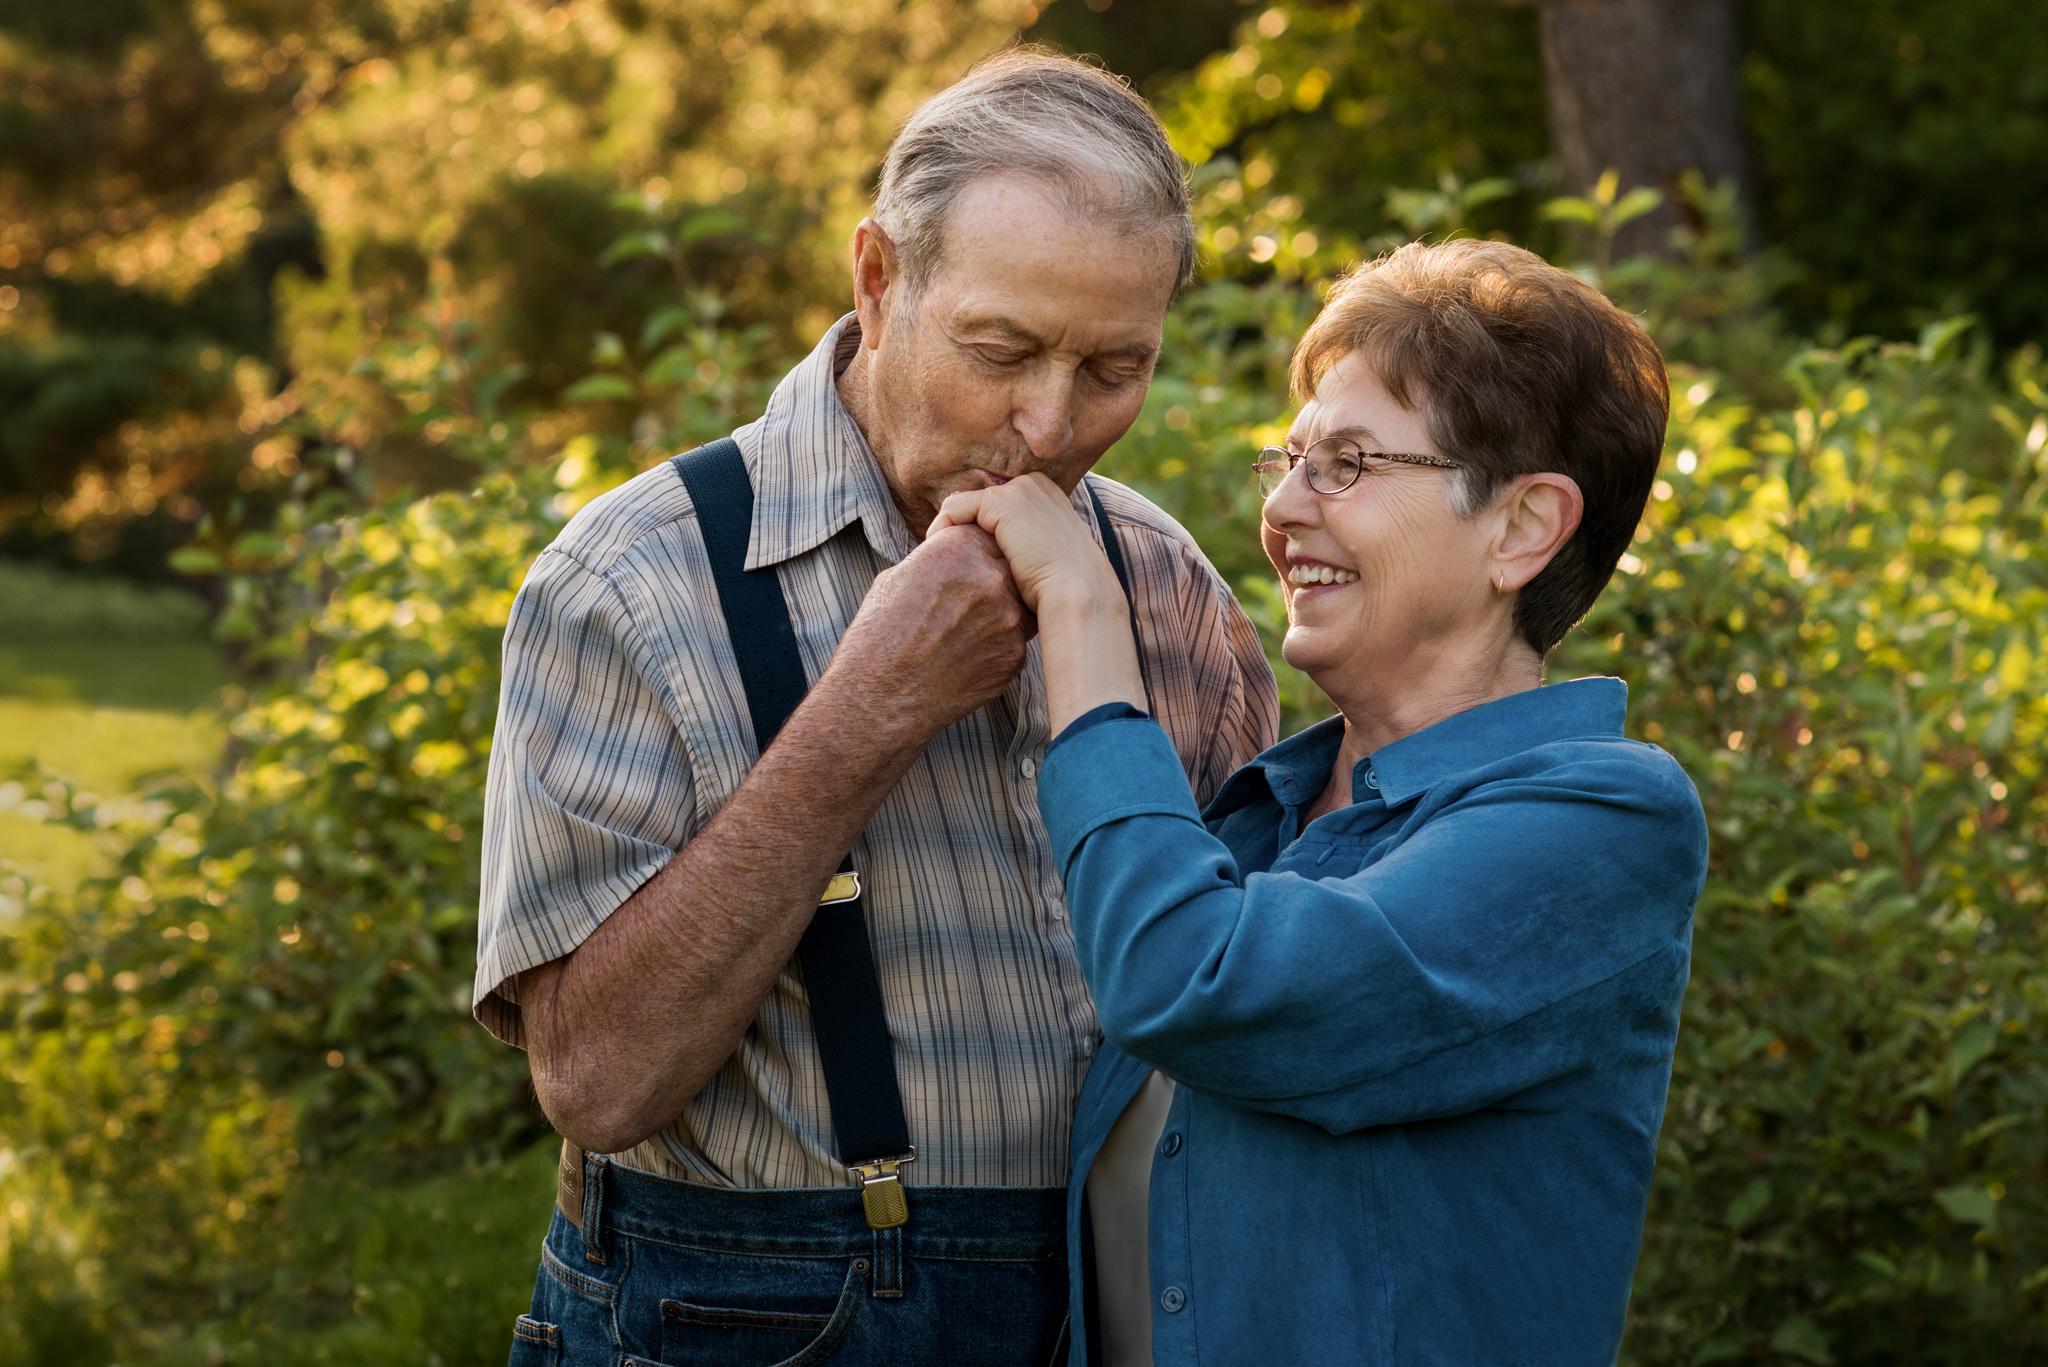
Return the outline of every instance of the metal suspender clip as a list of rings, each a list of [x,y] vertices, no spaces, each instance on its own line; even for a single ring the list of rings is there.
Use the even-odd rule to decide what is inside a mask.
[[[849,1170],[861,1184],[861,1195],[864,1211],[870,1227],[879,1231],[906,1225],[908,1218],[907,1200],[897,1172],[902,1165],[916,1161],[914,1146],[907,1154],[894,1158],[874,1161],[850,1166]]]
[[[862,895],[862,882],[857,871],[844,871],[835,875],[828,884],[819,902],[819,906],[832,905],[856,900]]]

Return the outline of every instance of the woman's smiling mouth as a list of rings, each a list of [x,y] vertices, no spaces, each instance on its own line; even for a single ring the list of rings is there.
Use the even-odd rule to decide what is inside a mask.
[[[1291,584],[1304,587],[1327,585],[1341,585],[1357,582],[1361,577],[1357,572],[1338,568],[1326,564],[1306,563],[1297,563],[1288,570],[1287,579]]]

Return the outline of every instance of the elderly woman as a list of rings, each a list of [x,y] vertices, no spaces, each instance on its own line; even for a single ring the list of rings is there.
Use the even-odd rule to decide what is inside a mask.
[[[1544,657],[1593,603],[1631,538],[1656,473],[1669,398],[1659,353],[1635,323],[1575,277],[1498,242],[1405,247],[1342,281],[1299,347],[1292,378],[1304,405],[1282,448],[1262,453],[1263,546],[1286,587],[1285,659],[1311,676],[1342,713],[1280,744],[1237,773],[1200,812],[1173,744],[1142,710],[1146,695],[1124,601],[1099,545],[1055,485],[1036,475],[949,499],[941,517],[995,534],[1038,621],[1056,734],[1039,783],[1082,959],[1107,1039],[1082,1092],[1073,1140],[1072,1250],[1077,1362],[1603,1364],[1616,1357],[1668,1083],[1707,844],[1700,802],[1685,774],[1661,749],[1624,739],[1625,685],[1605,677],[1541,686]]]

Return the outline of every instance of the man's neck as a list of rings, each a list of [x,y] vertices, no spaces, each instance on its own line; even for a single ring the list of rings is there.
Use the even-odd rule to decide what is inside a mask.
[[[888,453],[888,433],[877,412],[871,350],[858,346],[858,322],[850,322],[848,328],[855,339],[857,350],[835,377],[835,387],[841,403],[859,430],[875,460],[891,498],[913,536],[922,542],[934,514],[913,510],[896,486]]]

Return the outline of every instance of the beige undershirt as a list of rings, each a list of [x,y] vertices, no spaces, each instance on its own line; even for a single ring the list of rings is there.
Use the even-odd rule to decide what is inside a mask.
[[[1148,1238],[1149,1180],[1153,1158],[1167,1119],[1175,1088],[1175,1081],[1154,1070],[1115,1123],[1092,1164],[1085,1184],[1093,1232],[1098,1310],[1104,1367],[1151,1367],[1152,1300],[1149,1275]]]

